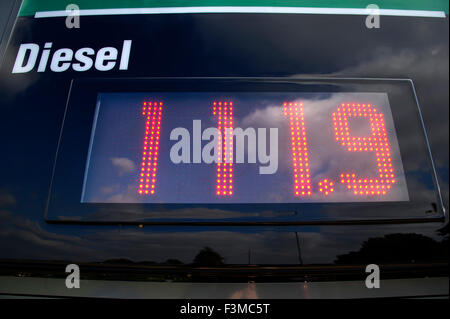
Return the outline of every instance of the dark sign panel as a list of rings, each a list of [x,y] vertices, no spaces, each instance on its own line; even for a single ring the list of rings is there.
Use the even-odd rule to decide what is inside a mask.
[[[123,221],[176,222],[277,222],[336,221],[349,219],[412,218],[429,208],[429,202],[438,196],[420,114],[411,82],[406,80],[324,79],[320,80],[292,79],[197,78],[193,79],[96,79],[74,80],[70,91],[47,209],[47,218],[51,220]],[[424,181],[418,188],[414,169],[419,163],[426,172],[419,177]],[[413,136],[415,143],[409,144]]]

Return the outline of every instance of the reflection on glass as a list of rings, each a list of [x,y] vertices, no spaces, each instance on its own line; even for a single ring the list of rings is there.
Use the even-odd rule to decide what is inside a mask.
[[[233,92],[179,93],[152,92],[148,93],[99,93],[86,168],[81,202],[91,203],[262,203],[406,201],[409,197],[394,124],[387,93],[239,93]]]

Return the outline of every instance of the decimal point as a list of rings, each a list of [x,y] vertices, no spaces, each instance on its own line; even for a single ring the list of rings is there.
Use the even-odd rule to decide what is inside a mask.
[[[332,194],[335,190],[333,186],[334,186],[334,181],[328,178],[326,179],[324,179],[318,182],[319,190],[319,192],[325,194],[323,195],[328,196]]]

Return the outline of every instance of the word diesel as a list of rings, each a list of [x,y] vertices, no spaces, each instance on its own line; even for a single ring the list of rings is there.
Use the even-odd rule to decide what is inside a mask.
[[[131,48],[132,40],[124,40],[121,51],[114,47],[106,47],[99,49],[96,53],[93,48],[85,47],[79,49],[75,51],[69,48],[62,48],[53,52],[51,59],[50,58],[53,42],[46,42],[38,60],[39,54],[41,50],[39,45],[34,43],[29,43],[21,44],[11,73],[26,73],[32,71],[37,66],[37,72],[44,72],[48,69],[54,72],[64,72],[71,68],[75,71],[79,72],[88,71],[94,66],[97,71],[108,71],[114,69],[118,63],[119,70],[127,70]]]

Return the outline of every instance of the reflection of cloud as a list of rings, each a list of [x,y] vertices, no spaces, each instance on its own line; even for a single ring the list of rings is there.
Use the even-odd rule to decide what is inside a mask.
[[[122,203],[128,203],[139,202],[139,199],[137,195],[137,189],[136,185],[129,185],[125,190],[125,191],[115,194],[106,198],[102,196],[102,199],[95,198],[91,201],[93,202],[101,202]],[[116,190],[116,188],[113,189]],[[110,186],[113,187],[115,186]]]
[[[327,74],[321,74],[321,76],[339,77],[402,78],[406,77],[412,79],[416,88],[431,148],[434,158],[443,192],[444,205],[448,208],[448,196],[449,134],[449,93],[448,89],[449,75],[449,56],[448,43],[440,43],[441,39],[437,40],[432,45],[416,46],[412,49],[393,50],[382,46],[376,48],[372,53],[372,57],[365,57],[362,63],[343,68],[339,71]],[[402,145],[402,154],[409,156],[414,156],[417,148],[417,141],[413,137]],[[417,121],[416,114],[412,114],[404,107],[401,116],[402,120],[408,123],[413,123]],[[420,171],[429,164],[425,163],[412,163],[414,164],[404,168],[408,170]],[[409,33],[414,34],[416,39],[418,33],[423,33],[422,25],[418,23],[416,31]],[[436,39],[431,38],[426,41],[433,41]],[[440,33],[431,33],[439,36]],[[295,76],[302,77],[301,73]]]
[[[193,259],[206,243],[226,259],[227,263],[246,264],[250,246],[254,262],[267,262],[269,256],[273,256],[273,263],[286,264],[296,263],[293,237],[291,233],[281,233],[270,231],[265,231],[258,233],[204,229],[200,231],[178,230],[172,228],[168,231],[160,228],[146,227],[140,229],[136,227],[110,227],[93,229],[78,227],[77,234],[66,234],[66,230],[46,225],[42,226],[39,222],[29,220],[23,216],[0,210],[0,250],[2,254],[1,258],[23,258],[24,256],[28,259],[75,260],[80,262],[93,261],[102,261],[119,257],[135,261],[153,261],[160,262],[170,259],[176,258],[185,263],[191,263]],[[285,248],[280,250],[279,245]]]
[[[192,207],[169,210],[149,211],[142,205],[135,206],[126,206],[119,209],[109,208],[102,208],[88,216],[92,219],[110,220],[133,221],[146,221],[158,219],[169,219],[173,218],[180,219],[188,218],[201,219],[208,219],[241,218],[258,217],[262,218],[281,217],[288,217],[294,215],[294,212],[282,212],[266,210],[267,211],[257,211],[241,212],[223,209],[202,207]]]
[[[126,173],[130,173],[134,171],[135,169],[135,164],[130,159],[122,157],[115,157],[111,158],[112,163],[118,170],[118,172],[119,176],[120,176]]]
[[[329,196],[329,201],[357,201],[361,200],[378,201],[408,200],[402,162],[400,156],[397,139],[391,114],[388,104],[387,97],[384,93],[335,93],[324,99],[311,98],[303,100],[305,106],[304,111],[309,138],[311,171],[317,187],[318,180],[331,179],[335,181],[336,185],[334,194]],[[339,143],[335,141],[331,115],[341,103],[351,101],[370,102],[377,110],[385,115],[386,127],[392,152],[392,159],[396,175],[397,183],[386,196],[364,196],[356,198],[352,192],[339,182],[341,173],[355,173],[358,178],[380,178],[376,162],[375,152],[349,152]],[[362,131],[370,132],[369,119],[349,118],[348,122],[351,136],[359,136]],[[324,196],[316,191],[311,198],[319,200]],[[364,133],[362,136],[371,136]],[[362,120],[359,124],[357,120]]]
[[[69,259],[78,254],[85,254],[89,258],[94,258],[96,254],[95,250],[87,242],[77,235],[71,235],[61,234],[44,229],[39,222],[31,220],[15,213],[8,211],[0,211],[0,248],[2,252],[2,258],[13,258],[18,255],[20,256],[22,252],[26,252],[26,258],[42,258],[47,250],[51,259],[55,259],[64,258]]]
[[[388,102],[387,95],[383,93],[347,93],[316,94],[312,93],[303,94],[302,97],[292,102],[303,103],[303,109],[307,134],[309,155],[313,192],[312,201],[323,201],[323,195],[318,192],[318,182],[325,179],[333,180],[337,185],[333,194],[328,197],[328,201],[379,201],[408,200],[405,180],[396,135]],[[372,103],[378,111],[385,114],[386,124],[392,151],[392,158],[397,174],[397,182],[394,188],[385,196],[361,196],[357,197],[343,185],[339,183],[341,173],[355,173],[360,178],[380,178],[374,152],[349,152],[339,143],[335,139],[331,115],[342,103],[351,101],[368,102]],[[290,137],[289,120],[284,116],[281,105],[268,105],[255,110],[242,119],[242,127],[277,127],[279,132],[279,160],[279,172],[292,176],[292,152],[289,141]],[[354,136],[367,136],[370,131],[369,119],[349,118],[350,133]],[[286,188],[268,196],[273,202],[284,202],[292,200],[289,196],[291,190]]]
[[[264,108],[258,108],[246,116],[241,120],[239,125],[243,128],[251,127],[255,129],[255,132],[258,132],[258,128],[278,128],[278,145],[273,145],[274,147],[278,147],[278,168],[281,172],[290,166],[291,156],[285,156],[285,154],[289,154],[289,144],[283,143],[281,142],[289,139],[288,131],[279,129],[287,124],[286,119],[282,111],[281,105],[269,105]],[[274,197],[274,202],[282,201],[280,198],[276,199]],[[269,130],[267,130],[265,134],[269,134]],[[248,147],[244,150],[248,153]],[[257,147],[255,147],[255,151],[257,152]]]
[[[403,50],[399,52],[393,52],[385,48],[379,48],[378,58],[366,62],[349,69],[342,71],[335,75],[341,75],[348,73],[358,76],[384,77],[387,69],[401,77],[402,77],[404,70],[415,72],[409,77],[414,80],[416,87],[420,88],[419,95],[419,99],[427,127],[430,137],[434,137],[430,141],[434,150],[439,149],[439,154],[445,156],[436,158],[436,162],[438,166],[448,167],[448,137],[449,133],[448,116],[448,70],[449,66],[448,51],[448,46],[444,45],[438,45],[431,48],[426,48],[426,50]],[[402,118],[406,121],[410,121],[414,124],[415,114],[409,114],[403,111]],[[411,138],[409,145],[406,146],[408,150],[416,148],[416,141]],[[436,92],[429,96],[429,100],[422,100],[426,97],[420,94],[422,92]],[[426,111],[425,108],[432,108],[437,111]],[[431,58],[434,63],[429,63]],[[413,169],[420,169],[420,167],[416,167]]]
[[[399,225],[339,226],[313,227],[289,227],[289,231],[249,228],[238,230],[205,227],[201,229],[152,227],[138,228],[134,226],[108,227],[76,227],[76,235],[67,231],[71,228],[46,225],[29,219],[14,212],[0,211],[0,244],[1,258],[15,258],[65,260],[75,260],[79,262],[102,261],[119,257],[135,261],[150,261],[161,262],[175,257],[184,263],[190,263],[206,243],[226,259],[227,264],[247,264],[249,251],[251,251],[251,264],[298,264],[298,252],[296,246],[296,238],[293,232],[297,230],[300,241],[302,258],[305,264],[332,263],[337,256],[360,248],[361,244],[369,238],[395,233],[408,233],[415,232],[441,241],[441,236],[436,234],[436,224]]]
[[[431,147],[440,156],[435,158],[438,166],[448,168],[449,156],[448,140],[449,132],[448,118],[449,110],[448,105],[449,95],[448,91],[449,59],[448,44],[439,44],[432,46],[424,46],[423,49],[418,48],[395,51],[386,47],[379,47],[374,50],[372,58],[365,58],[364,62],[333,73],[324,74],[320,76],[340,77],[385,78],[403,78],[407,77],[413,79],[418,95],[430,139]],[[409,114],[412,112],[403,112],[402,119],[412,123],[416,122],[416,114]],[[416,141],[411,138],[410,145],[405,146],[409,149],[414,149]],[[295,77],[304,77],[305,75],[299,74]]]
[[[436,31],[438,42],[435,37],[426,40],[433,41],[431,45],[418,46],[414,45],[413,48],[403,48],[399,50],[394,50],[386,46],[378,46],[368,55],[364,56],[363,62],[358,64],[352,64],[348,67],[344,67],[336,72],[320,74],[320,77],[345,77],[378,78],[409,78],[413,80],[416,88],[431,148],[438,171],[440,183],[442,187],[444,204],[448,208],[448,176],[449,154],[448,140],[449,132],[449,93],[448,89],[449,75],[448,43],[441,43],[440,33]],[[416,157],[417,139],[411,138],[402,145],[402,155],[406,157]],[[401,108],[401,119],[407,123],[417,123],[417,115],[409,112],[407,108]],[[411,160],[411,165],[404,167],[410,171],[421,171],[429,164]],[[416,39],[418,33],[423,33],[422,24],[418,24],[416,30],[409,34],[414,34]],[[311,77],[311,74],[297,74],[293,77]]]
[[[241,122],[243,128],[250,127],[256,128],[261,127],[278,127],[282,125],[286,120],[283,114],[282,109],[280,105],[276,106],[269,106],[263,109],[257,109],[248,115],[243,118]]]
[[[108,186],[102,187],[100,188],[100,192],[105,195],[108,195],[113,193],[118,190],[119,185],[111,185],[113,186]]]

